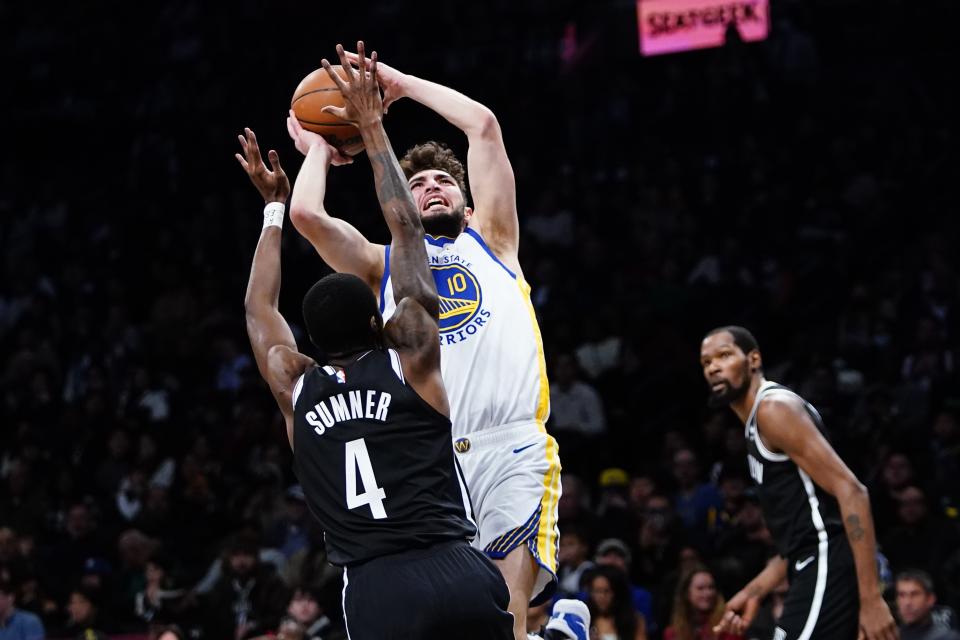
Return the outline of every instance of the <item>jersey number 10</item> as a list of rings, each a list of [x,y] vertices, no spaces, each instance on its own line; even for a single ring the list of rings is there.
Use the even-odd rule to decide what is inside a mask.
[[[369,505],[374,519],[383,519],[387,517],[383,504],[385,497],[384,489],[378,486],[364,439],[362,438],[345,443],[346,497],[346,502],[348,509],[354,509],[365,505]],[[364,493],[357,494],[356,487],[356,480],[358,470]]]

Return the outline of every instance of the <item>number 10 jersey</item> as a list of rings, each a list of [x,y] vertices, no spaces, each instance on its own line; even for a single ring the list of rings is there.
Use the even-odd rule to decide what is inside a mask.
[[[329,561],[338,566],[348,566],[377,557],[454,540],[471,540],[476,533],[468,495],[453,451],[450,420],[435,410],[405,382],[398,354],[392,350],[372,350],[341,371],[329,366],[311,368],[298,380],[293,393],[294,415],[293,440],[295,469],[310,509],[324,530]]]

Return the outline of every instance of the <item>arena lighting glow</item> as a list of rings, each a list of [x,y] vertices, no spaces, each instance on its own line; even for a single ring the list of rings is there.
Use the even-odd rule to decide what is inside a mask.
[[[765,41],[769,31],[769,0],[637,0],[637,6],[640,50],[643,56],[650,56],[706,48],[718,47],[724,45],[727,26],[734,22],[743,42]]]

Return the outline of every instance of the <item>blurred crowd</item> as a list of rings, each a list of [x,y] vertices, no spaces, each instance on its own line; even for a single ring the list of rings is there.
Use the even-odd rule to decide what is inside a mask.
[[[648,59],[638,56],[633,3],[507,2],[419,7],[379,1],[366,16],[330,21],[320,7],[243,0],[228,7],[180,0],[147,9],[110,0],[93,8],[70,4],[51,16],[37,5],[0,4],[0,45],[19,97],[4,106],[12,147],[0,173],[0,639],[17,637],[15,624],[58,638],[343,638],[339,573],[329,564],[295,476],[279,413],[256,371],[245,337],[241,299],[261,223],[261,202],[232,158],[237,134],[249,125],[295,177],[300,159],[285,135],[283,120],[292,89],[339,42],[365,37],[385,63],[457,88],[490,106],[499,117],[518,181],[522,268],[531,284],[549,361],[552,411],[548,429],[558,438],[563,466],[559,594],[581,597],[618,638],[708,639],[711,619],[774,551],[746,471],[743,430],[730,412],[708,410],[698,359],[700,338],[715,325],[743,324],[759,338],[768,377],[790,386],[818,407],[841,456],[871,491],[884,581],[907,638],[947,632],[960,605],[960,286],[957,257],[955,96],[941,75],[956,49],[940,16],[952,3],[892,1],[882,12],[863,0],[774,1],[768,42]],[[331,171],[327,206],[376,241],[387,240],[365,161]],[[327,268],[288,224],[285,238],[281,308],[306,352],[298,300]],[[465,152],[463,137],[421,107],[401,100],[384,121],[397,150],[432,137]],[[786,585],[771,595],[749,636],[769,637]]]

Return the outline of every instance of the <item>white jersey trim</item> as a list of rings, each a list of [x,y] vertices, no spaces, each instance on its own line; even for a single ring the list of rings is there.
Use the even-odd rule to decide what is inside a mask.
[[[351,640],[346,611],[346,594],[349,581],[348,578],[347,568],[343,567],[343,579],[342,602],[342,607],[345,630],[346,631],[348,640]]]
[[[404,374],[403,376],[402,366],[399,355],[396,351],[392,349],[388,349],[388,353],[390,357],[392,367],[395,372],[402,383],[406,385]]]
[[[760,434],[757,419],[757,414],[763,397],[778,384],[771,381],[766,381],[759,389],[746,424],[747,433],[747,437],[753,439],[762,457],[771,462],[785,462],[789,460],[789,456],[785,454],[775,453],[769,450],[765,445]]]
[[[814,484],[808,474],[798,467],[798,472],[808,497],[812,520],[818,536],[817,577],[809,614],[805,624],[797,640],[810,640],[817,622],[822,605],[827,581],[828,561],[828,535],[819,508],[819,501],[816,495]]]
[[[305,371],[298,379],[293,389],[292,394],[292,405],[294,409],[295,409],[299,396],[302,390],[303,385],[306,373]]]

